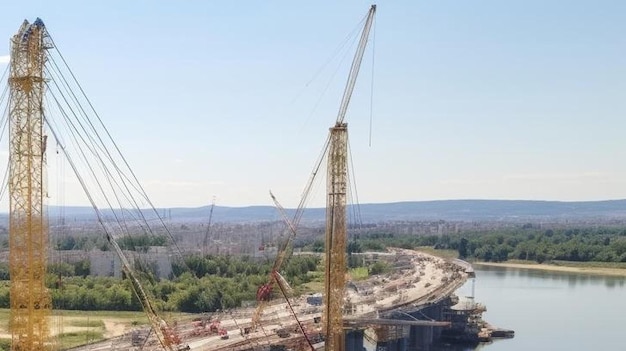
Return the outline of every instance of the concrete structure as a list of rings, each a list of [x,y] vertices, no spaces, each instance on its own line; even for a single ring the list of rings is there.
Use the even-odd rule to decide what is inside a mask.
[[[150,247],[146,253],[140,253],[132,251],[124,251],[126,257],[134,257],[151,267],[154,273],[158,278],[167,279],[171,277],[172,271],[172,254],[168,252],[166,247],[156,247]],[[122,274],[122,266],[119,258],[114,251],[103,251],[95,249],[89,252],[90,268],[90,275],[121,278]]]

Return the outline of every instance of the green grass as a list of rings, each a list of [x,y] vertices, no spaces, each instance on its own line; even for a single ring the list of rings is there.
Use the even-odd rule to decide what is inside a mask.
[[[303,284],[301,287],[303,288],[298,292],[305,293],[315,293],[322,292],[324,289],[324,283],[322,282],[321,282],[314,281]]]
[[[91,328],[103,328],[105,327],[104,322],[100,319],[95,319],[87,318],[89,319],[73,320],[69,321],[67,324],[70,326],[76,327]]]
[[[10,314],[10,310],[8,309],[0,309],[0,331],[8,331],[9,320]],[[0,350],[2,350],[1,347]]]
[[[11,343],[11,339],[6,338],[2,338],[1,340],[0,338],[0,351],[10,351]]]
[[[62,349],[65,349],[77,346],[94,342],[99,341],[104,339],[103,333],[100,331],[81,331],[79,332],[73,332],[63,333],[57,336],[56,339]]]
[[[354,281],[358,281],[367,279],[369,276],[368,268],[366,267],[359,267],[351,269],[350,269],[349,273],[352,280]]]
[[[54,337],[60,348],[64,349],[73,347],[87,343],[102,340],[106,332],[104,320],[114,320],[119,323],[123,323],[129,326],[149,324],[145,312],[114,311],[85,311],[53,310],[49,322],[52,332],[59,331],[63,331],[63,327],[72,328],[91,328],[88,330],[82,330],[62,333]],[[9,333],[8,328],[8,322],[10,313],[10,309],[0,309],[0,332]],[[175,319],[185,315],[181,313],[163,313],[162,315],[166,320]],[[4,351],[2,342],[0,339],[0,351]],[[56,326],[59,322],[63,326]],[[10,343],[10,338],[6,341]]]

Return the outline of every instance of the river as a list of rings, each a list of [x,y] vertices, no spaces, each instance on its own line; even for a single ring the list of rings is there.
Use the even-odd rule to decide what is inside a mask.
[[[494,326],[515,330],[515,338],[499,340],[492,343],[481,345],[476,349],[481,351],[576,350],[626,350],[626,340],[623,335],[626,328],[626,278],[568,273],[494,267],[481,267],[476,270],[475,291],[475,300],[488,306],[483,318]],[[471,295],[471,279],[456,293],[460,296]]]

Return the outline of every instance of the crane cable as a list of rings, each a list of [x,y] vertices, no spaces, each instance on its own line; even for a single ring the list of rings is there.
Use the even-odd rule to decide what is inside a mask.
[[[123,155],[118,146],[113,139],[110,133],[102,121],[100,116],[95,109],[93,105],[85,93],[84,90],[76,78],[73,72],[67,63],[67,62],[58,48],[52,36],[50,36],[50,40],[69,72],[74,81],[100,124],[117,152],[120,156],[124,164],[128,169],[132,178],[137,184],[142,196],[149,205],[151,210],[155,213],[161,225],[165,230],[172,243],[174,246],[179,257],[182,258],[182,252],[175,240],[172,233],[166,225],[163,219],[159,214],[151,200],[149,199],[145,190],[139,181],[136,175],[130,166],[127,160]],[[183,258],[182,263],[189,268]],[[139,211],[142,216],[144,215]]]
[[[0,186],[0,202],[2,201],[8,189],[9,166],[9,162],[7,162],[4,168],[4,172],[2,182]],[[7,127],[9,123],[8,112],[8,104],[6,104],[0,122],[2,125],[0,133],[0,141],[1,141]],[[2,103],[2,99],[0,97],[0,104]]]
[[[355,34],[361,26],[361,24],[366,20],[367,16],[366,14],[354,27],[346,36],[335,48],[331,54],[325,62],[317,69],[313,75],[294,97],[291,101],[290,105],[294,103],[302,94],[317,78],[330,63],[338,56],[341,51],[345,49],[349,41],[353,38]]]
[[[356,182],[356,178],[355,173],[352,152],[348,138],[349,169],[348,173],[352,176],[347,177],[351,184],[348,188],[350,191],[350,197],[353,204],[352,207],[353,216],[359,229],[361,228],[363,223],[359,199],[358,194],[358,190]],[[354,193],[354,199],[352,199],[352,193]],[[355,189],[352,191],[352,187]]]
[[[342,65],[345,60],[350,52],[350,50],[346,50],[331,75],[323,89],[320,95],[316,101],[311,111],[307,117],[304,124],[305,124],[309,121],[316,111],[333,81],[338,72],[342,67]],[[356,35],[353,40],[348,48],[352,48],[352,47],[356,42]]]
[[[375,17],[373,20],[372,47],[372,62],[371,73],[370,96],[370,107],[369,130],[369,148],[372,144],[372,137],[373,115],[374,88],[375,66],[376,39],[376,26],[377,22]]]
[[[49,58],[57,70],[57,76],[61,82],[65,90],[78,108],[78,114],[75,113],[60,87],[54,79],[53,82],[61,94],[84,133],[88,138],[91,143],[91,152],[100,162],[102,171],[109,180],[114,179],[107,166],[106,167],[101,155],[97,150],[101,150],[112,165],[129,195],[131,192],[126,181],[131,182],[118,166],[114,159],[107,149],[102,139],[99,135],[94,125],[92,124],[80,102],[72,90],[53,57]],[[124,196],[128,202],[132,204],[135,209],[141,209],[134,197]],[[88,132],[86,126],[96,134],[97,140]],[[152,234],[152,230],[149,226],[143,227],[146,232]],[[117,199],[120,206],[120,211],[123,216],[124,213],[123,206],[119,200]],[[111,184],[111,188],[116,198],[118,198],[115,188]],[[84,124],[78,117],[79,114],[83,118]],[[137,187],[131,183],[134,189],[138,191]],[[138,221],[134,216],[130,212],[131,217]],[[118,187],[122,189],[120,185],[115,182]],[[142,212],[138,211],[141,216],[143,216]],[[144,218],[142,218],[144,222],[148,221]],[[86,146],[88,143],[83,140]],[[128,232],[127,226],[125,231]]]
[[[9,124],[9,103],[4,104],[4,101],[7,95],[9,84],[5,84],[1,95],[0,96],[0,106],[4,105],[2,116],[0,119],[0,124],[2,129],[0,131],[0,143],[5,134],[5,130]],[[3,199],[8,189],[9,163],[7,162],[5,166],[2,182],[0,186],[0,202]],[[7,67],[0,78],[0,82],[3,82],[9,70],[8,64]]]

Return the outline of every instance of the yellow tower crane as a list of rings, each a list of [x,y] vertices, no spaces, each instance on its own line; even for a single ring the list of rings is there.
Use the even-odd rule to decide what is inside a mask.
[[[46,51],[51,47],[48,34],[42,21],[38,18],[33,24],[24,21],[18,32],[11,40],[11,51],[9,85],[10,89],[9,115],[10,121],[9,191],[10,205],[9,235],[10,297],[10,329],[12,337],[11,351],[33,351],[48,350],[49,332],[47,320],[51,310],[51,299],[45,283],[48,241],[47,222],[43,206],[45,187],[43,168],[45,163],[46,137],[43,131],[43,119],[44,65],[46,61]]]
[[[340,106],[335,125],[330,129],[328,161],[327,166],[327,194],[325,248],[325,284],[323,298],[324,311],[323,316],[323,331],[326,336],[325,351],[344,351],[345,345],[342,311],[345,285],[347,220],[346,213],[346,199],[348,180],[347,124],[344,120],[357,78],[376,10],[376,5],[372,5],[368,13],[358,46],[352,64]]]

